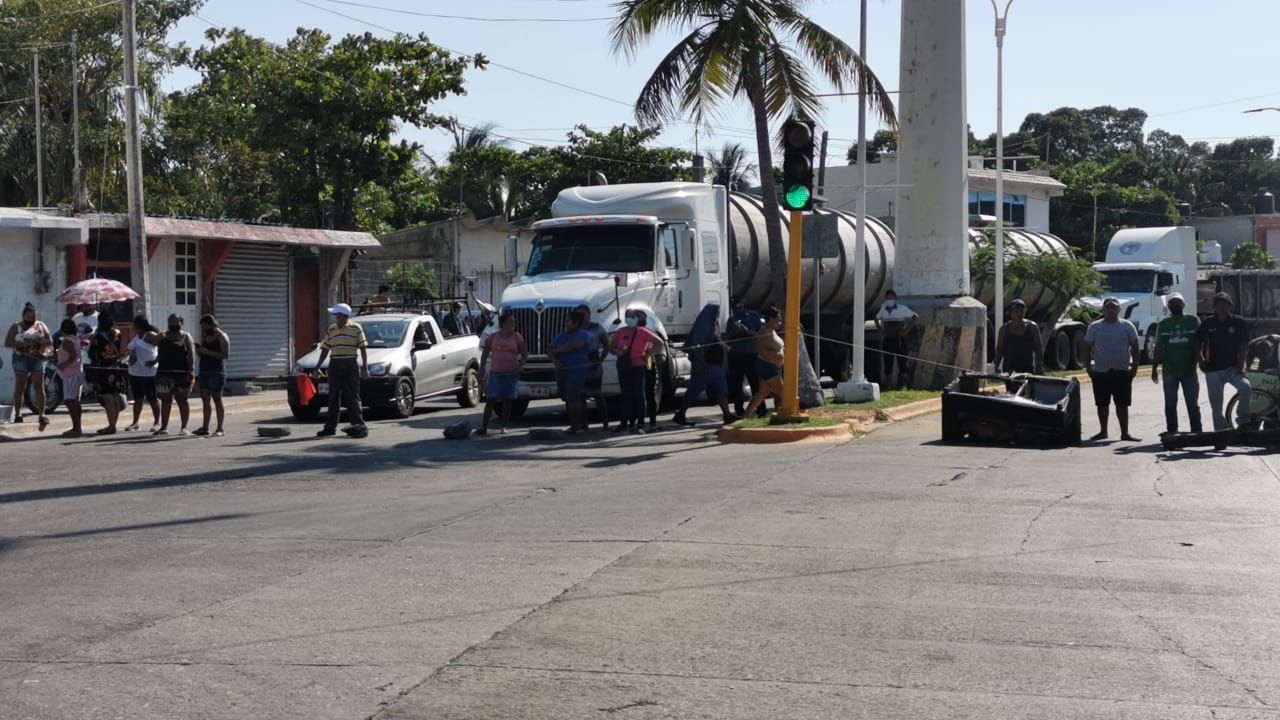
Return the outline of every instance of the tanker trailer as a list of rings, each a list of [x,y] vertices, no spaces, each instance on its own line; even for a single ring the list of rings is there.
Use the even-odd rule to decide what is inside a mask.
[[[837,215],[840,239],[835,256],[822,257],[822,272],[819,284],[821,346],[816,352],[810,338],[811,357],[820,358],[822,373],[839,381],[851,377],[853,322],[866,322],[867,367],[869,379],[878,380],[880,368],[879,355],[880,337],[874,326],[874,317],[892,283],[895,238],[888,226],[876,218],[868,217],[866,231],[866,303],[860,318],[853,311],[854,256],[857,224],[856,215],[842,211],[821,209],[816,213]],[[729,200],[729,255],[731,270],[730,287],[748,306],[758,308],[767,301],[773,289],[761,198],[743,193],[731,193]],[[1061,319],[1072,298],[1062,298],[1039,284],[1021,288],[1006,283],[1005,301],[1021,298],[1028,304],[1028,317],[1041,325],[1046,344],[1046,364],[1052,368],[1077,367],[1076,349],[1083,337],[1084,325]],[[1006,229],[1006,254],[1058,254],[1070,257],[1069,247],[1054,235],[1019,229]],[[802,259],[801,314],[806,333],[814,330],[814,260]],[[971,292],[993,312],[994,282],[977,282]],[[975,246],[984,239],[980,230],[970,229],[970,242]],[[784,221],[782,229],[785,247],[790,230]]]

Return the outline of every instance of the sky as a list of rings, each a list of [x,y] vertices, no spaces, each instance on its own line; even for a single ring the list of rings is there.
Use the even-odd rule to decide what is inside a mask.
[[[1193,141],[1225,142],[1243,136],[1280,136],[1280,112],[1242,113],[1247,109],[1280,104],[1280,74],[1275,73],[1275,28],[1280,25],[1280,2],[1274,0],[1012,0],[1004,49],[1004,129],[1011,134],[1028,113],[1103,105],[1141,108],[1149,113],[1146,131],[1162,128]],[[337,38],[349,33],[425,32],[433,43],[459,53],[484,53],[492,63],[485,71],[469,70],[465,77],[468,94],[434,103],[433,109],[469,125],[492,122],[512,149],[562,144],[571,127],[581,124],[600,130],[635,121],[631,105],[644,82],[677,36],[657,37],[632,58],[612,54],[608,37],[609,19],[617,13],[609,0],[476,0],[466,3],[432,0],[208,0],[198,14],[177,26],[170,39],[198,45],[209,27],[238,27],[275,42],[283,42],[299,27],[320,28]],[[977,137],[996,131],[996,58],[993,8],[989,0],[967,0],[967,119]],[[664,125],[662,144],[711,153],[727,142],[739,142],[754,156],[752,125],[745,101],[734,101],[706,127],[679,120]],[[901,0],[868,0],[868,61],[887,89],[898,89]],[[832,135],[827,162],[839,166],[857,135],[857,105],[853,99],[829,98],[818,124]],[[858,0],[812,0],[806,6],[810,17],[857,48],[859,23]],[[401,134],[441,158],[453,141],[445,131],[408,128]],[[178,71],[165,84],[176,90],[199,80],[191,71]],[[871,115],[868,136],[879,126]]]

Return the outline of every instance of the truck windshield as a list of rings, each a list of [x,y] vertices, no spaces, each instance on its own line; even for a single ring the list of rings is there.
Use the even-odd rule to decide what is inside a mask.
[[[408,325],[406,320],[387,320],[361,321],[357,319],[365,334],[369,348],[379,348],[398,347],[401,343]]]
[[[597,224],[547,228],[540,230],[534,240],[527,271],[529,275],[552,272],[581,270],[634,273],[654,270],[655,231],[653,226],[644,224],[624,225]]]
[[[1103,284],[1106,290],[1113,293],[1151,293],[1155,288],[1155,271],[1149,270],[1107,270],[1102,272],[1105,277]]]

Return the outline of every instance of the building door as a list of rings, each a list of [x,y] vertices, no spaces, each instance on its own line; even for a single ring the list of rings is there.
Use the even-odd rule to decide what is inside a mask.
[[[200,275],[198,267],[198,253],[196,241],[167,239],[160,240],[149,262],[152,300],[149,319],[153,325],[163,329],[170,314],[176,314],[182,317],[186,331],[194,333],[200,310]]]
[[[231,340],[231,354],[227,364],[229,378],[236,380],[279,379],[289,375],[293,362],[291,325],[290,268],[288,248],[255,243],[237,242],[218,274],[215,287],[216,316]]]

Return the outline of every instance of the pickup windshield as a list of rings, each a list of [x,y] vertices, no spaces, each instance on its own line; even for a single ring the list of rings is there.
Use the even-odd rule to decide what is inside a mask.
[[[379,348],[398,347],[401,343],[408,325],[407,320],[380,320],[376,321],[358,321],[364,332],[369,348]]]
[[[581,270],[611,272],[641,272],[654,270],[655,228],[645,224],[614,225],[598,224],[545,228],[540,230],[534,240],[527,273],[531,275],[553,272]]]
[[[1152,270],[1108,270],[1103,272],[1105,277],[1103,284],[1106,290],[1112,293],[1151,293],[1155,288],[1156,273]]]

